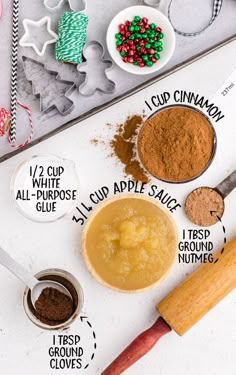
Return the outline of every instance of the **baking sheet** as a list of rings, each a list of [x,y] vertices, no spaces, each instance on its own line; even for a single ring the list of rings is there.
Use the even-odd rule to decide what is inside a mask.
[[[1,164],[0,169],[0,218],[2,234],[1,243],[16,259],[34,272],[50,267],[60,267],[72,272],[80,281],[84,290],[85,299],[84,310],[94,327],[97,339],[97,351],[95,357],[88,370],[80,373],[87,375],[98,375],[107,364],[140,332],[152,324],[158,317],[154,306],[195,268],[196,264],[177,264],[167,279],[156,288],[148,292],[132,295],[117,293],[102,286],[94,280],[87,270],[81,256],[80,241],[83,228],[71,220],[72,216],[77,214],[77,210],[62,220],[46,225],[31,222],[20,214],[14,206],[9,192],[10,179],[14,169],[23,161],[39,153],[53,153],[74,161],[77,167],[80,181],[79,202],[89,203],[89,195],[106,185],[112,189],[113,183],[124,179],[122,166],[114,159],[108,158],[109,152],[103,145],[96,146],[90,141],[95,138],[110,139],[114,133],[114,127],[107,127],[107,123],[115,124],[123,122],[128,114],[141,112],[145,107],[145,101],[155,94],[178,89],[192,91],[211,99],[236,67],[236,41],[228,44],[194,63],[97,114],[96,117],[91,117],[59,134]],[[236,339],[235,322],[235,291],[225,299],[183,337],[179,337],[173,333],[164,339],[146,356],[127,371],[127,375],[161,374],[166,375],[175,373],[193,375],[199,374],[218,375],[224,373],[233,375],[235,367],[235,348],[234,343]],[[3,306],[0,316],[0,346],[5,349],[2,353],[0,369],[2,373],[15,374],[16,362],[18,375],[54,375],[58,372],[49,369],[48,349],[52,344],[52,335],[33,326],[25,316],[23,311],[15,306],[20,306],[24,287],[6,270],[2,269],[0,275],[0,285],[8,286],[1,289],[1,298]],[[235,146],[235,124],[236,108],[232,108],[233,112],[227,111],[224,122],[214,124],[218,138],[218,147],[216,156],[210,168],[198,179],[186,184],[168,184],[154,179],[150,182],[164,189],[182,204],[188,193],[197,187],[206,185],[215,186],[235,168],[236,159]],[[228,240],[235,234],[234,220],[236,207],[235,191],[226,199],[226,209],[223,219]],[[181,234],[181,228],[194,228],[185,217],[183,209],[173,213]],[[211,229],[215,248],[222,246],[223,236],[222,228],[217,225]],[[69,330],[71,335],[80,333],[79,319]]]
[[[47,114],[39,113],[39,99],[32,95],[31,84],[26,80],[22,67],[21,56],[25,55],[46,64],[48,68],[58,71],[62,79],[73,81],[78,85],[82,82],[75,67],[56,62],[54,56],[54,46],[49,46],[43,59],[38,57],[30,48],[20,48],[19,61],[19,80],[18,85],[19,99],[29,106],[33,114],[35,129],[34,139],[29,146],[33,145],[82,120],[90,116],[112,104],[121,98],[131,94],[151,83],[178,69],[181,64],[185,65],[192,59],[199,58],[201,54],[210,49],[215,45],[219,45],[225,39],[231,40],[235,32],[235,16],[236,5],[234,0],[224,1],[222,11],[213,25],[202,34],[193,38],[188,38],[178,35],[176,49],[173,57],[167,66],[157,75],[150,75],[150,77],[139,77],[128,74],[116,66],[108,74],[109,78],[117,84],[115,94],[103,94],[98,92],[89,98],[85,98],[78,94],[78,89],[69,97],[75,102],[75,109],[71,114],[64,117],[60,115],[54,110]],[[88,34],[88,41],[96,39],[105,45],[105,36],[107,27],[110,21],[116,13],[125,7],[142,3],[141,1],[131,0],[127,1],[123,0],[115,1],[87,0],[87,13],[90,19]],[[173,7],[173,20],[176,26],[185,30],[193,30],[193,26],[198,30],[207,23],[211,16],[212,1],[175,0]],[[6,0],[2,2],[4,7],[4,16],[0,24],[0,32],[4,31],[5,41],[0,47],[2,64],[0,75],[0,89],[4,94],[1,99],[1,106],[9,108],[10,62],[11,18],[11,4]],[[22,0],[20,4],[20,37],[23,33],[22,18],[28,18],[36,20],[48,14],[52,18],[52,28],[56,31],[60,13],[50,13],[44,8],[43,1],[35,2],[32,8],[30,0]],[[17,125],[17,141],[21,142],[27,138],[29,132],[28,123],[26,115],[22,110],[18,110]],[[6,137],[0,139],[0,162],[17,153],[25,150],[16,151],[8,145]],[[162,0],[160,10],[167,14],[168,1]],[[195,15],[199,13],[199,9],[204,9],[197,21]],[[66,4],[61,11],[69,9]],[[109,58],[107,50],[105,57]]]

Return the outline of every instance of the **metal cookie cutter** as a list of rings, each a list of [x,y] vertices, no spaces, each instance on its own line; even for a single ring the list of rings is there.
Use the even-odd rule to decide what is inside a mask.
[[[66,1],[68,1],[70,9],[75,12],[81,12],[86,10],[86,0],[44,0],[44,6],[51,12],[55,12],[59,10]]]
[[[97,90],[103,93],[110,94],[114,92],[117,85],[107,77],[107,72],[113,68],[113,61],[104,59],[105,50],[103,46],[100,42],[96,41],[91,41],[85,44],[83,51],[83,54],[86,60],[85,62],[78,65],[77,68],[80,73],[85,76],[85,81],[80,85],[79,90],[80,94],[84,96],[89,96],[94,94]]]
[[[56,42],[58,38],[58,36],[51,28],[51,21],[50,17],[46,16],[38,21],[34,21],[29,19],[24,19],[23,21],[23,25],[25,32],[25,33],[20,40],[19,43],[21,47],[32,47],[37,54],[39,56],[43,56],[45,52],[48,45]],[[51,36],[51,39],[46,39],[42,42],[41,43],[38,39],[42,33],[44,28],[45,31],[45,24],[46,26],[47,33]],[[38,30],[38,35],[36,36],[32,36],[32,34],[30,30],[30,27],[39,29]],[[39,44],[41,44],[41,48],[40,49]]]
[[[160,5],[161,1],[162,0],[142,0],[143,4],[149,6],[154,7],[158,7]]]
[[[24,70],[27,80],[31,82],[33,90],[32,90],[34,95],[40,98],[40,111],[46,113],[55,107],[61,115],[66,115],[70,113],[74,108],[74,102],[69,99],[68,97],[75,88],[74,82],[66,81],[59,78],[58,72],[52,71],[45,68],[44,64],[25,56],[22,57],[23,62],[23,66]]]

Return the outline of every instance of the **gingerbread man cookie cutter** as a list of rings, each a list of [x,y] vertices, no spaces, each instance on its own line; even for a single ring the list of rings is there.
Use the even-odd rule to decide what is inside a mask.
[[[75,12],[84,12],[86,9],[87,5],[86,0],[44,0],[44,5],[48,11],[53,12],[57,12],[62,7],[65,2],[68,2],[70,9]]]
[[[111,80],[107,77],[107,73],[112,69],[114,65],[112,61],[104,58],[105,52],[105,48],[100,42],[96,41],[91,41],[86,43],[83,50],[83,54],[86,60],[86,61],[78,65],[77,69],[81,75],[85,76],[85,80],[79,87],[79,93],[84,96],[91,96],[97,91],[106,94],[113,94],[116,88],[116,84]],[[93,57],[89,61],[87,54],[87,50],[91,53],[96,55],[96,50],[98,53],[97,60],[96,62],[95,57]],[[93,62],[93,66],[91,68],[90,61],[91,60]]]

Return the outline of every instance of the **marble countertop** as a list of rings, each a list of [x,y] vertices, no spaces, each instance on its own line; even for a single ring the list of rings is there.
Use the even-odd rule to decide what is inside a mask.
[[[10,375],[71,375],[75,374],[88,375],[99,375],[104,367],[139,333],[150,326],[157,318],[155,305],[196,268],[196,264],[177,264],[167,279],[157,287],[147,292],[128,295],[112,291],[99,284],[88,272],[82,258],[80,244],[82,228],[72,220],[72,214],[53,223],[41,224],[28,220],[17,211],[10,194],[10,183],[13,172],[20,163],[36,154],[45,154],[52,153],[74,161],[78,169],[80,181],[79,200],[87,202],[89,194],[98,190],[101,186],[109,185],[124,178],[121,166],[112,159],[108,158],[103,147],[95,147],[90,140],[101,135],[111,137],[115,129],[104,126],[108,121],[115,124],[120,123],[130,113],[136,113],[137,107],[142,108],[145,100],[155,93],[180,89],[192,91],[211,99],[236,67],[236,41],[224,47],[157,83],[123,102],[121,111],[118,104],[76,125],[0,164],[0,208],[1,238],[0,245],[34,274],[44,269],[57,267],[68,270],[78,278],[84,290],[84,301],[83,314],[87,316],[96,336],[97,347],[94,359],[89,361],[89,367],[85,370],[56,370],[50,368],[49,348],[53,346],[53,334],[58,341],[58,335],[80,335],[85,355],[83,362],[84,366],[93,341],[92,331],[78,319],[69,330],[61,332],[52,332],[44,331],[33,325],[26,316],[22,304],[24,286],[4,268],[0,267],[0,373]],[[236,298],[235,290],[213,309],[184,336],[180,337],[173,332],[161,340],[151,352],[126,372],[127,375],[174,375],[235,375],[236,320],[235,316]],[[188,193],[198,186],[215,186],[235,168],[235,105],[226,114],[224,123],[216,124],[218,140],[218,148],[213,164],[199,179],[186,184],[169,184],[153,179],[153,183],[165,189],[182,203]],[[224,220],[227,239],[235,235],[235,219],[236,203],[234,190],[227,199]],[[212,229],[215,248],[221,248],[223,239],[222,229],[218,225]],[[182,211],[174,215],[179,227],[190,226]]]

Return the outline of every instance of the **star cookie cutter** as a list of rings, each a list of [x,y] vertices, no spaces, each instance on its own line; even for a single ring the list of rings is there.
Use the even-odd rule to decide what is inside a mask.
[[[105,48],[100,42],[96,41],[90,41],[85,44],[83,51],[83,56],[84,54],[85,61],[77,66],[77,69],[81,75],[83,75],[85,78],[84,82],[79,86],[79,93],[84,96],[91,96],[97,91],[106,94],[110,94],[114,93],[116,89],[116,85],[113,81],[108,78],[107,73],[112,70],[114,65],[112,61],[104,58],[105,52]],[[97,50],[99,54],[97,58],[98,64],[95,64],[91,69],[87,56],[87,51],[92,48]],[[100,63],[104,65],[100,71],[99,64]],[[90,81],[92,81],[92,85],[88,86]],[[91,80],[91,72],[93,72],[93,76]],[[93,58],[92,61],[96,61]]]
[[[44,5],[48,11],[52,12],[56,12],[57,11],[62,7],[65,2],[68,2],[69,4],[70,9],[75,12],[81,12],[86,10],[86,6],[87,6],[86,0],[55,0],[57,1],[53,0],[44,0]],[[56,3],[56,5],[54,4]]]
[[[25,32],[25,33],[20,40],[19,43],[21,47],[32,47],[38,56],[43,56],[45,53],[47,46],[56,42],[58,38],[58,36],[51,28],[51,18],[47,16],[37,21],[35,21],[28,19],[24,19],[23,21],[23,25]],[[38,29],[40,36],[40,29],[45,25],[46,25],[48,34],[50,34],[52,38],[50,39],[45,40],[42,44],[42,49],[40,50],[37,45],[36,42],[36,38],[34,35],[32,38],[32,34],[29,30],[30,26]]]

